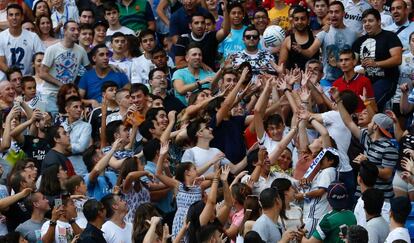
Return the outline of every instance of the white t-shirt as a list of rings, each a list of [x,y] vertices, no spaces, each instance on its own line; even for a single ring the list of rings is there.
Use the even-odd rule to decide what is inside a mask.
[[[113,35],[114,33],[119,32],[123,33],[125,35],[135,35],[134,31],[127,27],[123,26],[121,26],[121,28],[116,30],[112,30],[109,28],[107,29],[106,36],[109,37]]]
[[[411,242],[409,232],[407,228],[399,227],[397,227],[389,233],[388,237],[386,238],[385,243],[391,243],[396,240],[404,240],[407,242]]]
[[[382,216],[374,218],[373,218],[368,221],[367,224],[366,228],[368,232],[369,243],[383,243],[387,237],[389,233],[389,225]]]
[[[72,228],[70,224],[69,223],[58,220],[55,229],[55,239],[54,243],[70,243],[74,237],[75,236]],[[41,237],[43,238],[44,236],[47,232],[49,228],[50,220],[48,220],[42,225],[41,230]]]
[[[32,59],[34,54],[38,52],[44,52],[45,48],[42,42],[36,33],[31,32],[23,29],[19,37],[13,37],[10,33],[8,28],[0,33],[0,56],[5,57],[7,66],[18,66],[22,71],[23,76],[30,75],[32,74]]]
[[[304,204],[304,218],[321,219],[324,215],[330,211],[330,206],[327,199],[327,193],[324,193],[321,197],[305,199]],[[310,191],[312,191],[323,188],[323,189],[327,190],[329,186],[336,178],[336,168],[330,167],[319,171],[312,182]]]
[[[131,81],[131,68],[132,62],[130,59],[126,58],[119,60],[115,60],[112,56],[109,60],[109,64],[117,67],[120,69],[127,75],[129,81],[130,79]]]
[[[130,82],[133,83],[139,83],[148,84],[148,77],[149,73],[152,69],[156,68],[155,64],[152,63],[150,59],[145,58],[144,54],[140,56],[132,59],[131,73],[131,77]],[[175,66],[173,61],[172,61],[171,57],[168,57],[168,61],[167,64],[170,68]]]
[[[77,44],[74,45],[73,48],[66,48],[59,42],[47,48],[42,64],[50,68],[49,72],[51,76],[57,79],[61,82],[65,84],[74,82],[77,76],[81,66],[85,66],[89,65],[89,60],[86,51],[82,47]],[[47,93],[58,92],[59,87],[55,85],[45,81],[44,86],[44,92]]]
[[[79,14],[78,9],[75,4],[75,6],[63,3],[65,4],[63,13],[61,13],[56,10],[52,10],[51,18],[52,22],[53,28],[56,28],[59,23],[63,23],[59,33],[58,32],[56,37],[59,39],[62,39],[64,34],[63,25],[65,23],[70,20],[72,20],[78,23],[79,23]]]
[[[358,197],[357,203],[354,209],[354,214],[356,218],[357,222],[357,224],[361,226],[366,227],[366,217],[364,207],[364,202],[361,197],[359,199]],[[385,219],[387,223],[389,223],[390,205],[390,203],[386,201],[384,201],[381,214],[384,219]]]
[[[349,158],[347,154],[348,150],[351,140],[352,135],[349,129],[345,125],[338,111],[329,111],[322,114],[323,124],[328,131],[330,136],[333,138],[336,143],[339,155],[340,161],[338,168],[338,171],[343,172],[348,172],[352,170],[349,162]]]
[[[382,11],[380,14],[381,18],[381,27],[384,28],[394,23],[394,22],[391,15],[387,12],[386,11]]]
[[[133,227],[131,223],[126,222],[125,228],[121,228],[110,220],[108,220],[103,224],[101,229],[104,233],[103,235],[107,243],[131,243],[132,241],[132,237]]]
[[[267,179],[262,176],[260,176],[257,182],[253,184],[252,192],[254,196],[255,195],[259,196],[261,192],[265,189],[270,188],[273,181],[278,178],[282,178],[289,179],[293,185],[297,185],[298,181],[288,175],[284,173],[276,172],[270,172]],[[251,176],[252,175],[246,175],[241,179],[241,183],[247,184]]]
[[[87,221],[84,215],[83,210],[83,206],[87,199],[75,199],[77,200],[73,200],[76,208],[77,214],[76,220],[76,224],[81,228],[83,229],[86,228],[87,222]]]
[[[195,147],[185,150],[185,151],[182,157],[181,162],[191,162],[195,164],[196,168],[202,167],[206,163],[212,161],[215,156],[220,153],[222,153],[219,149],[215,148],[204,149],[196,146]],[[229,164],[231,163],[227,158],[223,158],[220,162],[221,165],[225,164]],[[206,175],[214,172],[214,168],[215,167],[212,166],[203,174]]]
[[[369,3],[368,3],[364,0],[360,0],[359,2],[355,4],[352,0],[344,0],[346,1],[341,1],[344,3],[345,9],[344,24],[349,28],[358,33],[362,33],[363,32],[362,19],[362,13],[366,10],[372,8]]]

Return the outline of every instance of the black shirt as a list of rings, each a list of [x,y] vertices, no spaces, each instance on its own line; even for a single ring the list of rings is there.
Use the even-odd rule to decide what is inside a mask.
[[[86,227],[80,235],[80,236],[77,242],[80,243],[106,243],[106,241],[103,236],[103,232],[99,229],[97,228],[93,225],[88,223]]]
[[[6,217],[6,223],[8,231],[10,232],[14,231],[17,226],[22,223],[26,221],[31,218],[31,213],[26,208],[24,204],[25,199],[21,199],[21,200],[11,205],[7,211],[2,212]]]
[[[100,130],[102,118],[102,111],[101,107],[98,107],[93,110],[90,115],[89,122],[91,124],[92,130],[91,136],[94,141],[99,141],[100,139]],[[119,108],[117,108],[113,110],[108,110],[107,108],[107,116],[115,112],[119,112]]]
[[[24,142],[21,148],[26,154],[28,158],[31,158],[35,160],[37,169],[40,171],[42,162],[50,149],[49,143],[46,139],[33,136],[29,135],[25,135],[24,138]]]
[[[74,169],[72,164],[70,160],[63,154],[53,149],[50,149],[50,150],[46,155],[42,163],[41,170],[41,174],[49,167],[56,164],[61,165],[67,172],[68,177],[75,175]]]
[[[177,111],[177,114],[181,112],[186,106],[178,99],[174,96],[170,94],[166,94],[168,95],[163,99],[163,105],[167,113],[173,110]]]
[[[375,61],[382,61],[387,59],[391,57],[389,50],[395,47],[402,47],[402,43],[396,34],[390,31],[382,30],[378,35],[372,36],[365,35],[358,38],[354,43],[352,48],[354,52],[359,54],[360,60],[367,58],[374,58]],[[383,79],[387,79],[395,84],[398,82],[399,74],[399,65],[389,68],[372,67],[366,68],[366,76],[374,83],[378,80]]]
[[[215,59],[216,61],[218,45],[219,43],[216,37],[217,30],[212,32],[205,33],[203,37],[199,39],[194,39],[191,33],[189,34],[184,34],[179,37],[176,44],[175,43],[174,50],[175,56],[185,56],[187,47],[191,43],[195,43],[201,47],[202,53],[202,59],[204,63],[214,70],[216,70]]]

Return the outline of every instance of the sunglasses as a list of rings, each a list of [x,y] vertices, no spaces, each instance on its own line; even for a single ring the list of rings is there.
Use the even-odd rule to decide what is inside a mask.
[[[245,39],[254,40],[258,40],[259,38],[259,36],[257,35],[245,35],[244,37]]]

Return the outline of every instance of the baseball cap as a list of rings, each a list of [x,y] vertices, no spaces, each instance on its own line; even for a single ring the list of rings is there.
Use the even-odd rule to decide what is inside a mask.
[[[347,189],[344,184],[338,181],[331,183],[328,188],[328,193],[327,198],[329,203],[333,209],[343,209],[347,208],[348,204],[348,194]]]
[[[97,21],[93,26],[93,30],[94,29],[99,26],[104,26],[107,30],[109,27],[109,25],[107,21],[103,20],[101,20]]]
[[[390,132],[387,130],[390,130],[393,126],[393,120],[389,117],[386,115],[382,113],[377,113],[379,114],[375,114],[373,118],[373,122],[379,126],[379,128],[384,135],[389,138],[392,138],[392,136]]]

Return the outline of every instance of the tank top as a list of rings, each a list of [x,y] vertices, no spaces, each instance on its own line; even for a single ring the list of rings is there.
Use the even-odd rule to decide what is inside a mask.
[[[295,51],[291,48],[291,49],[288,54],[288,61],[286,67],[288,69],[294,68],[296,63],[300,69],[305,70],[305,65],[308,60],[313,59],[319,60],[319,51],[318,51],[310,58],[307,57]],[[311,30],[308,27],[307,32],[309,37],[307,42],[303,44],[300,45],[302,49],[308,49],[313,43],[315,39]],[[293,32],[290,34],[291,42],[291,46],[292,44],[293,43],[297,43],[295,38],[295,34]]]

